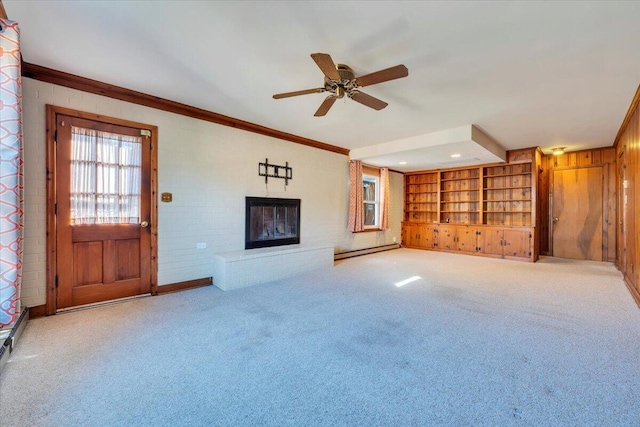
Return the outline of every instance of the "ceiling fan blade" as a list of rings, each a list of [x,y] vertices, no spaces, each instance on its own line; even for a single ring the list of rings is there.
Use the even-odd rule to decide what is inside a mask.
[[[398,65],[393,67],[392,67],[372,73],[362,76],[356,77],[356,81],[358,86],[362,87],[380,83],[404,77],[408,76],[408,69],[403,65]]]
[[[315,53],[310,55],[326,77],[332,80],[340,80],[340,75],[333,60],[332,59],[329,54],[321,53]]]
[[[376,98],[366,94],[362,92],[356,91],[349,97],[353,100],[376,110],[380,110],[384,108],[389,104]]]
[[[316,88],[314,89],[310,89],[291,92],[277,94],[273,95],[273,99],[278,99],[296,96],[309,94],[316,93],[321,93],[327,90],[324,88]]]
[[[335,102],[338,97],[334,95],[329,95],[323,102],[318,109],[314,115],[314,116],[318,117],[326,115],[329,110]]]

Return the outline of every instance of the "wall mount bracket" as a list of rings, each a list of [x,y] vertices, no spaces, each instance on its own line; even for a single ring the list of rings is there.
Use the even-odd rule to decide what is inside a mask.
[[[288,181],[292,179],[292,168],[288,166],[288,162],[285,163],[285,166],[270,164],[269,165],[268,158],[266,158],[264,163],[259,163],[259,176],[265,176],[265,184],[267,184],[269,177],[274,178],[285,179],[285,185],[288,185]]]

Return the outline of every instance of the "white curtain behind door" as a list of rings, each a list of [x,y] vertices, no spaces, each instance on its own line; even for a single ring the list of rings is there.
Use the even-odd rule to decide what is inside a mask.
[[[140,207],[142,138],[138,136],[130,136],[72,126],[71,190],[71,221],[72,225],[89,224],[135,224],[140,222]]]

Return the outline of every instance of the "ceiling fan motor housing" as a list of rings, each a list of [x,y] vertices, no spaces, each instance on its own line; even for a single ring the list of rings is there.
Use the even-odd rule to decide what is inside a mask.
[[[341,80],[348,80],[350,81],[355,79],[355,76],[353,70],[348,66],[344,64],[337,64],[337,66],[336,67],[340,75]]]
[[[355,75],[352,69],[348,66],[344,64],[337,64],[336,68],[340,76],[340,80],[335,80],[325,77],[325,89],[330,92],[333,92],[335,96],[342,98],[345,93],[350,93],[357,85],[355,79]]]

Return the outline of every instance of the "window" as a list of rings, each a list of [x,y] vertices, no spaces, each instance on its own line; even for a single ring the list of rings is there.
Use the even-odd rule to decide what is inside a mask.
[[[379,228],[380,224],[379,217],[380,219],[380,214],[379,177],[370,175],[363,175],[363,196],[364,228]]]
[[[352,159],[349,163],[350,186],[349,195],[349,216],[346,228],[353,233],[368,231],[381,231],[389,229],[389,172],[387,168],[382,168],[363,166],[361,161]]]
[[[139,201],[141,189],[141,137],[124,135],[72,126],[71,189],[71,221],[72,225],[87,224],[127,224],[139,222],[140,210]]]

